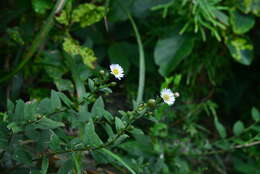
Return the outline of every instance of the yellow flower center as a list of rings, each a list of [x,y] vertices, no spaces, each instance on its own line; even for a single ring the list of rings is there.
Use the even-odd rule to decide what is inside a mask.
[[[119,73],[118,69],[113,69],[112,71],[114,75],[118,75]]]
[[[165,101],[169,101],[170,100],[170,96],[166,94],[165,95],[164,93],[163,98]]]

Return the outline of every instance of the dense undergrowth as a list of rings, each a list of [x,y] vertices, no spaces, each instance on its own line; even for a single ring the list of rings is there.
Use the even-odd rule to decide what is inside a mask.
[[[1,2],[0,27],[0,99],[0,173],[7,174],[79,174],[83,173],[94,174],[128,174],[228,174],[232,173],[245,174],[260,174],[260,85],[259,81],[260,33],[260,0],[254,0],[86,0],[10,0]]]

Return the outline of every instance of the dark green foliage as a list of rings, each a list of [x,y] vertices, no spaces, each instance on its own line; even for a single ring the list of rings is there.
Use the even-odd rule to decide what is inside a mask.
[[[225,174],[229,173],[248,174],[259,174],[260,168],[259,150],[260,138],[260,89],[259,85],[260,27],[260,0],[132,0],[95,0],[91,1],[75,0],[11,0],[1,2],[0,47],[0,173],[7,174],[75,174],[87,173],[158,174]],[[164,105],[159,93],[164,87],[180,94],[173,106]],[[118,64],[123,67],[125,76],[122,80],[115,80],[109,72],[109,64]]]

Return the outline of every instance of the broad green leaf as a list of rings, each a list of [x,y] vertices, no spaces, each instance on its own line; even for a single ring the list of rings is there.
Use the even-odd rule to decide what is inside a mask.
[[[27,120],[35,120],[36,117],[35,116],[37,112],[38,103],[34,101],[28,101],[30,102],[26,102],[24,106],[24,119]]]
[[[115,142],[114,140],[113,146],[115,147],[125,141],[129,136],[126,134],[122,134],[124,135],[120,135],[116,140]]]
[[[93,116],[93,117],[97,118],[101,118],[104,114],[104,103],[102,97],[99,97],[95,102],[92,107],[91,112],[91,113]]]
[[[236,136],[240,135],[243,131],[244,130],[244,126],[243,122],[239,121],[238,121],[234,124],[233,128],[233,132]]]
[[[112,127],[108,124],[106,123],[102,125],[106,132],[109,137],[109,138],[114,137],[114,133]]]
[[[141,18],[143,18],[149,15],[151,11],[150,9],[155,6],[163,4],[168,3],[171,1],[169,0],[135,0],[133,5],[132,10],[133,16]]]
[[[52,120],[48,118],[45,117],[41,118],[35,125],[34,124],[35,128],[44,129],[54,129],[59,127],[63,127],[65,126],[64,123]]]
[[[53,79],[57,79],[57,80],[62,78],[62,75],[68,71],[66,67],[63,62],[61,52],[57,50],[53,50],[49,51],[45,51],[44,54],[44,59],[42,61],[43,64],[47,66],[44,66],[45,70],[49,76],[53,78]]]
[[[37,110],[39,114],[48,114],[53,112],[51,105],[51,100],[48,98],[46,98],[41,101],[40,102],[38,106]]]
[[[24,119],[24,109],[25,105],[23,101],[22,100],[18,100],[16,103],[14,116],[13,120],[18,121],[23,121]]]
[[[50,131],[50,141],[49,145],[50,149],[54,151],[58,151],[62,150],[61,145],[62,142],[60,138],[51,130]]]
[[[54,82],[56,86],[59,91],[73,91],[74,87],[73,83],[69,80],[65,79],[55,79]]]
[[[11,123],[7,125],[7,128],[11,130],[12,130],[12,131],[14,134],[22,131],[22,128],[15,122],[11,122]]]
[[[253,59],[253,45],[249,39],[241,37],[236,37],[238,38],[228,38],[228,41],[227,39],[226,44],[228,48],[230,53],[235,60],[240,63],[244,65],[249,65],[252,63]]]
[[[108,150],[104,148],[99,151],[101,151],[110,156],[116,160],[129,170],[132,174],[136,174],[134,170],[126,163],[121,159],[121,157],[114,153],[109,150]]]
[[[45,157],[42,159],[42,163],[41,170],[40,174],[47,174],[47,172],[49,165],[49,161],[47,157]]]
[[[221,124],[216,116],[214,116],[214,123],[217,130],[219,134],[222,138],[225,138],[226,136],[226,131],[225,127]]]
[[[230,18],[233,31],[235,32],[233,33],[239,34],[243,34],[247,32],[254,26],[255,22],[254,17],[252,16],[243,14],[238,11],[234,10],[232,10],[231,13],[231,18]]]
[[[117,116],[115,119],[116,130],[119,131],[125,128],[125,125],[124,124],[121,120],[121,118],[120,120]]]
[[[112,90],[109,88],[102,88],[100,89],[98,90],[100,91],[108,94],[112,93]]]
[[[113,117],[111,113],[107,111],[104,110],[103,114],[105,119],[110,123],[113,121]]]
[[[51,106],[53,111],[54,111],[61,108],[62,104],[61,106],[61,102],[59,96],[57,92],[52,90],[51,93]]]
[[[7,103],[7,108],[8,114],[10,114],[14,112],[14,107],[15,109],[14,103],[10,100],[8,98]]]
[[[61,92],[59,92],[57,93],[62,102],[69,107],[72,107],[73,106],[73,102],[64,94]]]
[[[255,122],[256,120],[256,122],[260,121],[260,114],[258,110],[254,107],[253,107],[251,111],[252,118],[253,118]]]
[[[92,120],[92,118],[85,126],[84,130],[84,134],[83,137],[82,136],[84,142],[89,145],[92,146],[96,147],[102,145],[103,143],[102,141],[96,133],[95,130],[94,124]]]
[[[108,50],[108,54],[110,61],[111,64],[120,64],[123,68],[126,73],[128,72],[130,65],[130,61],[136,57],[136,58],[138,57],[137,46],[126,42],[119,42],[111,45]],[[139,65],[138,60],[139,59],[135,59],[137,60],[136,64]]]
[[[181,35],[176,31],[172,33],[167,37],[163,38],[162,38],[157,42],[155,47],[154,54],[155,63],[160,67],[159,70],[160,74],[164,76],[168,76],[178,65],[180,62],[190,54],[193,48],[194,39],[191,35],[185,34]]]
[[[245,13],[252,13],[257,16],[260,16],[260,1],[258,0],[240,0],[239,2],[239,6],[241,10]]]
[[[88,85],[91,92],[93,92],[95,89],[95,85],[93,80],[92,79],[88,79]]]
[[[111,10],[109,10],[109,12],[108,16],[110,21],[113,22],[124,21],[128,19],[128,18],[127,14],[125,10],[131,11],[129,10],[132,8],[134,1],[132,0],[114,0],[112,1],[111,2]]]
[[[47,10],[51,8],[52,6],[52,1],[50,0],[32,0],[32,5],[35,12],[40,14],[44,14],[46,11]]]
[[[64,39],[63,46],[64,51],[69,54],[69,55],[73,57],[79,55],[80,55],[84,64],[90,68],[93,69],[95,68],[94,63],[96,60],[96,56],[95,58],[94,52],[93,50],[87,47],[81,46],[77,41],[69,37]]]
[[[30,153],[24,148],[19,146],[20,147],[17,147],[13,149],[13,153],[12,158],[16,161],[23,164],[31,165],[32,163],[32,157]]]
[[[71,18],[72,23],[73,22],[79,22],[81,27],[86,27],[91,25],[99,21],[105,16],[106,12],[106,11],[105,7],[99,6],[94,5],[96,4],[88,3],[84,3],[86,4],[81,4],[73,10]]]

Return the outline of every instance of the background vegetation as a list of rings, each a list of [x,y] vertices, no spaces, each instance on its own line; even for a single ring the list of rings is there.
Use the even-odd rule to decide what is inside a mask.
[[[114,174],[120,173],[145,174],[188,174],[217,173],[260,174],[260,101],[259,67],[260,45],[260,0],[254,0],[81,0],[10,0],[1,2],[0,27],[0,86],[0,173],[16,174],[31,173],[52,174],[84,173],[93,174],[99,173]],[[163,105],[159,98],[161,88],[169,88],[181,94],[173,106]],[[119,64],[124,68],[125,76],[121,82],[109,76],[109,66],[112,62]]]

